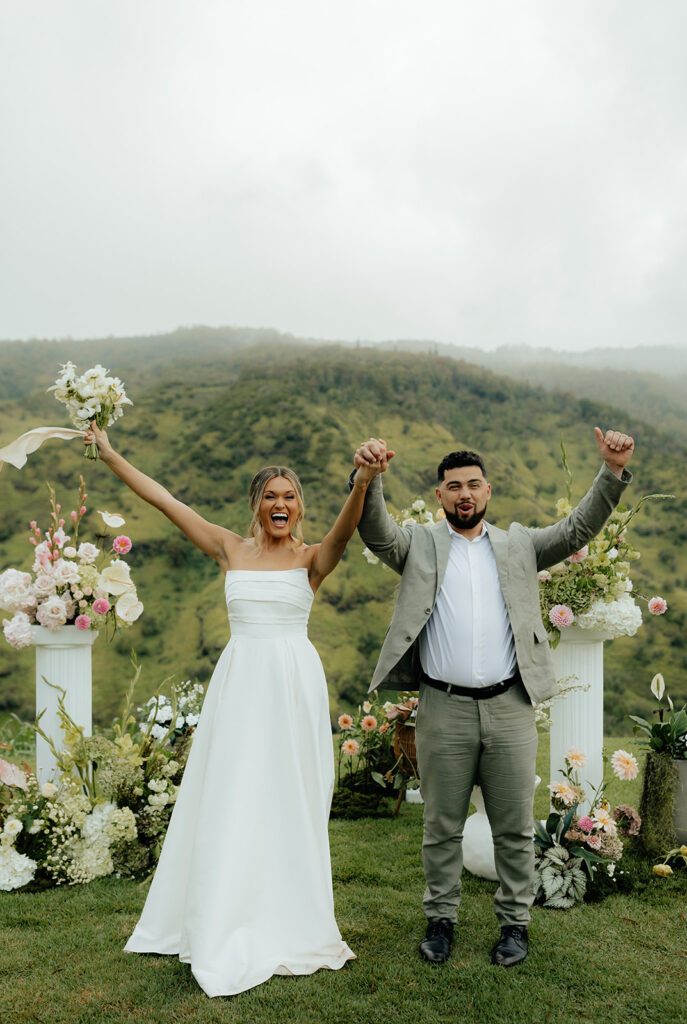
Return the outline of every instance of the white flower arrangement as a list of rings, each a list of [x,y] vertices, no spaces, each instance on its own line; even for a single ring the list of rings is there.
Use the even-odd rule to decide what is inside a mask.
[[[132,541],[125,535],[116,536],[112,542],[112,555],[108,556],[90,541],[78,543],[79,526],[87,510],[85,484],[81,476],[78,492],[78,505],[70,514],[72,535],[65,533],[66,520],[61,515],[61,506],[57,503],[54,489],[50,486],[50,528],[43,534],[35,520],[31,520],[29,539],[35,552],[31,573],[9,568],[0,574],[0,608],[11,614],[11,618],[2,620],[5,640],[17,649],[29,646],[33,640],[32,626],[37,624],[55,632],[65,624],[74,624],[79,630],[100,629],[109,622],[115,629],[132,624],[144,612],[128,564],[118,557],[132,549]],[[124,518],[100,512],[105,524],[115,518],[117,527],[124,525]]]
[[[99,364],[78,376],[74,363],[68,362],[63,365],[56,381],[48,390],[54,391],[56,399],[66,406],[71,421],[77,429],[85,430],[94,419],[99,428],[104,429],[121,417],[124,405],[134,405],[127,396],[124,386],[118,377],[109,376],[109,371]],[[97,444],[90,444],[84,454],[91,459],[98,459]]]

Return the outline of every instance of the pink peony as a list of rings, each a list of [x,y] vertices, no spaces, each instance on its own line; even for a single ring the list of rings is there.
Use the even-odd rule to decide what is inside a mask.
[[[585,560],[588,554],[588,547],[586,544],[585,546],[576,552],[575,552],[568,557],[568,562],[579,563]]]
[[[77,629],[82,630],[86,630],[90,628],[91,622],[90,617],[84,614],[80,614],[75,620],[75,625]]]
[[[342,714],[338,720],[338,724],[340,729],[345,731],[350,730],[353,724],[353,718],[348,714]],[[95,603],[94,608],[95,610]]]
[[[110,609],[110,604],[105,598],[100,598],[93,602],[93,611],[97,614],[105,615]]]
[[[637,760],[633,755],[619,748],[612,756],[611,761],[614,773],[616,777],[622,780],[629,781],[633,780],[637,777],[639,769]]]
[[[564,628],[572,624],[575,618],[573,611],[568,606],[559,604],[552,607],[549,613],[549,620],[554,626],[560,629]]]
[[[132,549],[132,543],[130,538],[124,535],[120,535],[115,538],[112,545],[114,550],[117,554],[126,554]]]
[[[367,732],[371,732],[375,730],[377,726],[377,719],[372,715],[367,715],[362,719],[361,726],[362,730]]]
[[[593,830],[594,826],[594,821],[588,816],[584,816],[579,819],[578,824],[579,828],[584,832],[589,833]]]
[[[667,609],[667,603],[661,596],[655,596],[649,600],[648,605],[649,612],[655,615],[659,615],[664,614]]]

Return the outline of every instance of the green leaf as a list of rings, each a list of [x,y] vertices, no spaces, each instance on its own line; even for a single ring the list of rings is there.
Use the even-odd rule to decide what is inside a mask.
[[[383,775],[380,773],[375,771],[371,771],[371,776],[374,781],[383,788],[386,788],[386,782]]]

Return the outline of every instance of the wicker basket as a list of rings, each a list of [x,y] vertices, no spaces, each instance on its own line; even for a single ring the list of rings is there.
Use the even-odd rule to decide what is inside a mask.
[[[404,774],[413,775],[419,778],[415,740],[415,727],[403,722],[397,722],[395,726],[394,743],[394,751],[396,758],[400,760],[400,767]]]

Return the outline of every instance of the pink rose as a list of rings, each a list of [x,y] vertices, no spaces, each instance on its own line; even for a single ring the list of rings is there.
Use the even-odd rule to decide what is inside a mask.
[[[90,628],[91,622],[89,616],[82,614],[76,618],[75,623],[76,628],[80,630],[86,630]]]
[[[667,603],[661,596],[655,596],[649,600],[648,605],[649,612],[655,615],[659,615],[664,614],[667,609]]]
[[[131,539],[124,535],[120,535],[115,538],[112,545],[114,550],[117,554],[126,554],[131,550],[132,544]]]
[[[107,613],[110,607],[109,603],[105,598],[100,598],[93,602],[93,611],[97,614],[101,614],[103,615]]]

